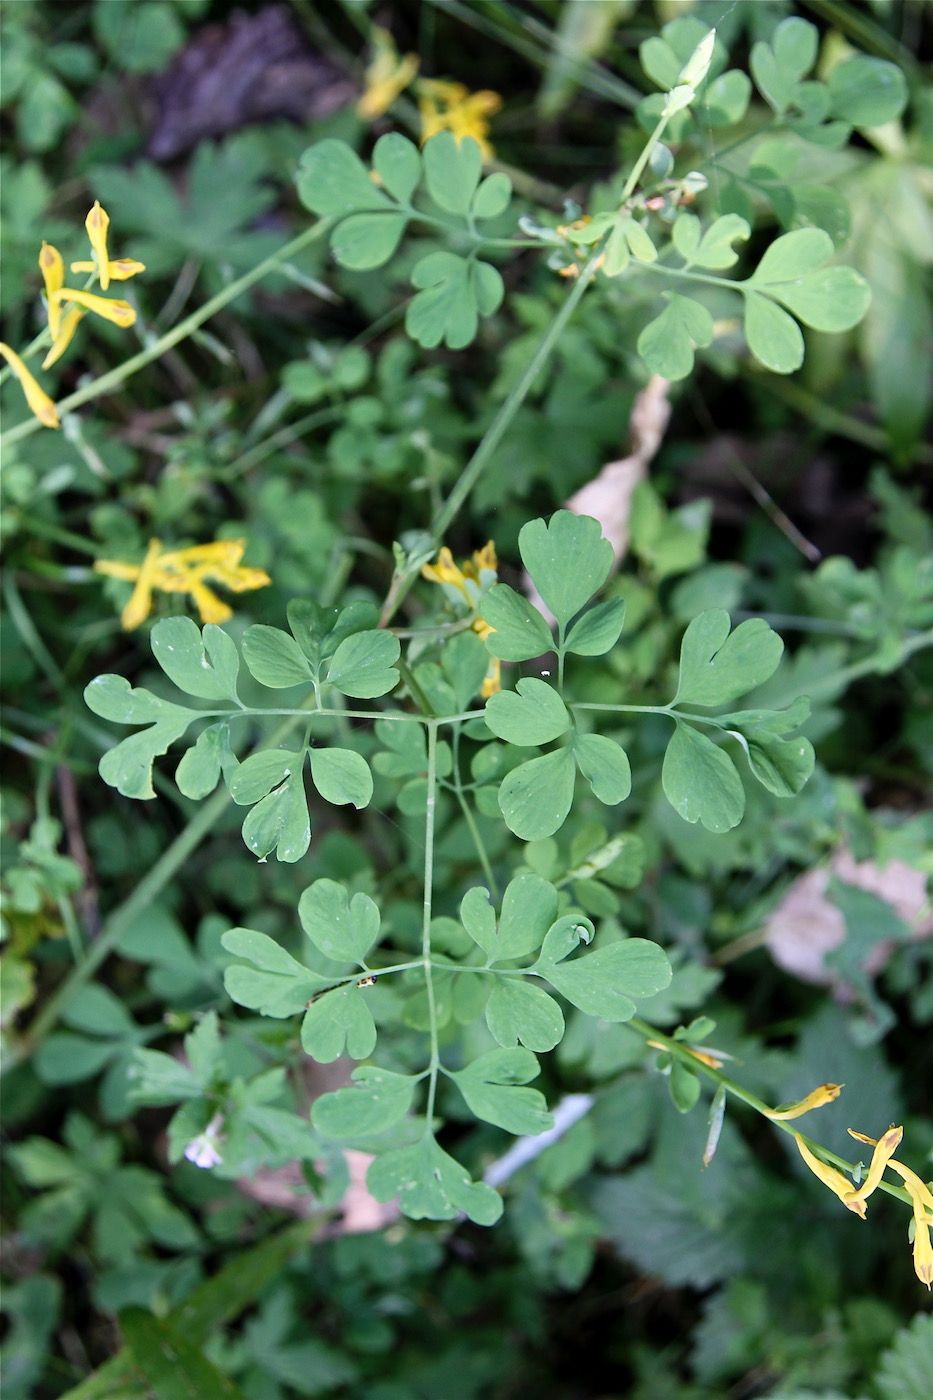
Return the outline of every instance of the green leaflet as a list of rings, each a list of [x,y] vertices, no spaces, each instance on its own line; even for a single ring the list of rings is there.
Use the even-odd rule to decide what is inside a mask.
[[[519,534],[519,548],[523,562],[544,602],[561,626],[565,627],[606,580],[614,562],[612,545],[604,538],[598,520],[559,509],[548,522],[537,520],[526,523]]]
[[[515,692],[499,691],[487,700],[485,710],[486,723],[494,734],[505,741],[519,745],[539,745],[556,739],[571,727],[572,721],[566,707],[554,687],[539,679],[528,677],[519,680]]]
[[[223,947],[234,956],[244,959],[244,963],[233,964],[225,970],[224,983],[229,995],[239,1004],[273,1017],[287,1017],[305,1009],[310,999],[328,985],[324,979],[301,964],[269,936],[248,928],[237,927],[227,931],[221,939]]]
[[[352,1074],[354,1085],[323,1095],[315,1101],[312,1113],[313,1125],[326,1137],[345,1140],[368,1136],[385,1131],[406,1115],[410,1108],[418,1077],[402,1075],[372,1066],[359,1066]]]
[[[398,1194],[403,1213],[413,1219],[452,1220],[461,1211],[476,1224],[491,1225],[502,1215],[502,1199],[492,1188],[482,1183],[473,1183],[464,1168],[440,1148],[432,1137],[425,1137],[416,1144],[381,1154],[370,1167],[366,1177],[370,1190],[377,1200],[388,1201]]]
[[[550,1050],[562,1039],[564,1032],[564,1018],[558,1003],[540,987],[523,978],[499,976],[486,1004],[486,1021],[491,1033],[502,1047],[511,1048],[520,1043],[532,1051],[539,1052]]]
[[[512,1133],[527,1135],[537,1134],[553,1126],[554,1119],[547,1110],[546,1101],[540,1091],[514,1086],[525,1085],[538,1074],[538,1061],[528,1050],[502,1049],[481,1056],[461,1071],[448,1073],[457,1085],[468,1107],[479,1118]]]
[[[210,700],[228,699],[238,702],[237,686],[239,660],[235,643],[220,627],[208,623],[201,631],[189,617],[172,617],[155,622],[151,635],[152,650],[160,666],[179,689],[191,695]]]
[[[534,658],[552,649],[554,642],[550,629],[539,611],[523,596],[506,584],[495,584],[482,598],[481,615],[495,630],[486,640],[487,650],[494,656],[507,661],[520,661]]]
[[[306,1011],[301,1028],[301,1044],[306,1053],[321,1063],[330,1063],[345,1053],[355,1059],[367,1059],[375,1048],[377,1033],[372,1014],[365,1000],[365,991],[354,984],[322,992]]]
[[[350,900],[344,887],[331,879],[324,878],[318,880],[304,891],[299,901],[298,912],[303,929],[314,944],[327,956],[339,962],[353,961],[365,968],[364,959],[378,938],[380,923],[379,907],[366,895],[358,891]]]
[[[681,645],[679,683],[673,703],[712,706],[728,703],[767,680],[777,668],[784,650],[782,640],[763,619],[748,619],[732,631],[730,616],[724,609],[709,609],[699,614],[687,627]]]
[[[501,917],[497,924],[495,912],[489,901],[488,891],[478,886],[468,891],[461,902],[460,915],[464,927],[473,939],[485,952],[490,963],[517,959],[537,950],[557,914],[558,894],[554,886],[536,874],[522,873],[511,880],[503,897]]]
[[[662,768],[662,786],[668,800],[682,818],[691,823],[699,822],[710,831],[720,833],[731,829],[741,820],[745,807],[745,795],[740,778],[729,756],[703,733],[678,720],[676,729],[667,749]]]
[[[500,785],[498,795],[499,806],[509,828],[523,840],[536,840],[554,834],[564,822],[572,804],[575,768],[570,750],[565,748],[528,761],[511,771]]]
[[[99,768],[101,777],[124,796],[146,799],[155,797],[152,781],[152,765],[155,757],[164,754],[175,740],[185,732],[198,713],[162,699],[141,688],[132,689],[122,676],[102,675],[91,681],[84,691],[85,702],[93,712],[103,718],[129,724],[149,723],[150,727],[123,740],[101,757]]]

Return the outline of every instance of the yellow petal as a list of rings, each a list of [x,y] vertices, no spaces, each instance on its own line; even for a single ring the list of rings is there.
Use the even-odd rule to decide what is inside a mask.
[[[85,226],[94,255],[101,288],[107,290],[110,280],[107,238],[110,220],[106,212],[100,205],[99,201],[95,201],[94,205],[87,217]]]
[[[134,259],[122,258],[109,261],[108,266],[110,280],[120,281],[128,279],[145,271],[147,266]]]
[[[436,563],[424,565],[421,570],[422,576],[436,583],[450,583],[461,588],[464,581],[464,576],[462,572],[455,564],[451,552],[446,546],[440,550]]]
[[[218,624],[232,617],[232,609],[225,603],[209,588],[201,581],[196,579],[191,581],[188,591],[195,603],[203,623]]]
[[[204,575],[236,592],[248,591],[270,585],[273,581],[266,571],[253,567],[240,565],[235,569],[218,568],[206,570]]]
[[[478,571],[489,570],[496,572],[498,567],[496,551],[494,542],[490,540],[482,549],[474,552],[473,561]]]
[[[766,1111],[766,1116],[775,1121],[785,1121],[794,1119],[814,1109],[825,1105],[837,1099],[843,1086],[831,1083],[827,1083],[818,1087],[802,1100],[783,1108]]]
[[[841,1173],[820,1160],[811,1151],[798,1133],[794,1133],[794,1139],[805,1163],[824,1185],[834,1192],[845,1205],[864,1219],[867,1210],[863,1199],[852,1197],[852,1183]]]
[[[50,428],[59,428],[60,422],[54,402],[43,390],[18,354],[4,343],[0,341],[0,353],[8,363],[13,373],[21,384],[28,407],[43,425]]]
[[[161,550],[161,540],[154,538],[150,540],[146,555],[140,567],[135,587],[121,615],[121,624],[125,630],[133,630],[141,625],[151,610],[153,589],[155,582],[158,557]]]
[[[185,548],[180,550],[168,552],[162,556],[161,564],[170,569],[186,569],[195,568],[202,570],[208,566],[235,568],[245,551],[246,540],[242,538],[236,539],[225,539]]]
[[[929,1289],[933,1287],[933,1245],[930,1232],[931,1225],[929,1221],[916,1220],[913,1253],[914,1268],[917,1276]]]
[[[128,563],[123,561],[107,560],[102,559],[95,562],[93,566],[93,570],[104,575],[131,582],[137,579],[141,571],[141,565]]]
[[[38,260],[43,277],[46,292],[48,325],[54,341],[60,335],[61,308],[54,294],[60,290],[64,283],[64,266],[62,257],[57,248],[43,241]]]
[[[910,1195],[914,1204],[915,1211],[924,1210],[933,1216],[933,1193],[923,1180],[913,1171],[897,1161],[892,1160],[887,1164],[904,1179],[905,1187]]]
[[[481,692],[482,698],[487,699],[501,689],[501,662],[497,659],[493,658],[482,683]]]
[[[86,313],[81,308],[73,307],[61,320],[58,332],[49,351],[42,362],[42,368],[47,369],[58,360],[67,348],[71,341],[78,325]]]
[[[890,1127],[876,1143],[869,1169],[863,1182],[858,1189],[851,1188],[846,1199],[846,1204],[856,1201],[864,1201],[876,1189],[882,1178],[885,1169],[901,1141],[903,1134],[903,1127]]]
[[[398,95],[408,86],[418,71],[419,61],[416,55],[410,53],[401,59],[389,32],[375,25],[370,33],[375,51],[374,58],[365,71],[363,95],[357,105],[357,113],[367,121],[385,112]]]
[[[123,300],[106,298],[88,292],[64,288],[55,295],[57,300],[64,303],[75,303],[123,328],[127,328],[133,325],[136,319],[136,311],[129,303]]]

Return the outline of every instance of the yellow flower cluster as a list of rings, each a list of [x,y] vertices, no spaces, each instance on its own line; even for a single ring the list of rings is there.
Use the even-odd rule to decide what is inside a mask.
[[[471,627],[483,641],[495,630],[477,614],[482,596],[497,580],[497,559],[494,543],[490,540],[482,549],[474,552],[471,559],[463,561],[461,568],[457,566],[448,547],[442,548],[435,563],[423,565],[422,576],[442,586],[450,602],[460,610],[465,600],[469,612],[474,614]],[[501,689],[501,666],[498,659],[492,657],[480,691],[484,699]]]
[[[80,321],[88,311],[124,328],[133,326],[137,313],[127,301],[95,295],[85,290],[65,287],[64,261],[58,249],[43,241],[38,260],[45,287],[48,334],[51,339],[51,347],[42,362],[42,368],[47,369],[59,359],[70,343]],[[71,272],[96,275],[102,290],[108,290],[111,281],[125,280],[145,271],[144,265],[132,259],[110,259],[107,242],[110,219],[97,200],[84,223],[92,249],[92,260],[71,262]],[[0,352],[21,384],[28,406],[43,425],[52,428],[59,428],[59,417],[55,404],[28,369],[22,357],[4,343],[0,342]]]
[[[502,97],[490,89],[471,93],[462,83],[424,78],[418,85],[419,104],[422,126],[421,138],[422,144],[439,132],[449,129],[459,142],[468,137],[475,139],[480,147],[484,161],[490,160],[495,152],[488,139],[490,117],[501,109]]]
[[[816,1156],[799,1133],[794,1133],[794,1139],[803,1160],[809,1168],[842,1202],[847,1208],[864,1220],[866,1216],[868,1198],[879,1185],[888,1167],[901,1177],[913,1206],[913,1265],[918,1278],[929,1288],[933,1287],[933,1243],[930,1238],[933,1227],[933,1191],[915,1172],[894,1159],[893,1155],[902,1141],[903,1129],[899,1126],[891,1126],[878,1140],[848,1129],[853,1138],[872,1145],[874,1149],[869,1167],[861,1184],[856,1186],[841,1172]],[[820,1087],[799,1104],[785,1110],[773,1110],[767,1116],[779,1119],[792,1118],[835,1099],[842,1086],[829,1084]]]
[[[486,162],[492,158],[494,151],[488,139],[490,119],[502,106],[502,97],[490,89],[473,93],[462,83],[438,79],[422,79],[417,83],[421,128],[421,144],[440,131],[448,130],[460,141],[469,136],[476,140]],[[389,32],[375,25],[371,32],[373,56],[364,73],[364,91],[357,105],[357,113],[367,121],[383,114],[393,102],[415,79],[419,68],[419,60],[415,54],[400,55]]]
[[[151,611],[153,591],[188,594],[193,600],[204,623],[220,623],[232,616],[232,609],[207,586],[208,581],[219,584],[237,593],[267,586],[273,581],[263,569],[240,565],[246,545],[245,539],[225,540],[163,553],[161,540],[155,538],[150,541],[146,555],[141,564],[131,564],[120,561],[100,560],[94,564],[95,571],[136,585],[121,615],[122,626],[128,631],[139,627]]]

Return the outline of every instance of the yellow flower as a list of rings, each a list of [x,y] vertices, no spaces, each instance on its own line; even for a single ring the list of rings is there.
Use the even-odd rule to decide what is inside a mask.
[[[207,579],[238,592],[266,586],[273,581],[264,570],[240,564],[247,542],[242,539],[221,541],[163,553],[160,539],[152,539],[142,564],[130,564],[120,561],[100,560],[93,566],[97,572],[136,584],[120,620],[125,630],[132,630],[141,625],[151,610],[153,590],[186,593],[193,599],[203,623],[220,623],[232,616],[232,609],[207,586]]]
[[[422,566],[422,576],[442,585],[449,600],[458,608],[465,599],[470,611],[475,613],[485,591],[497,581],[497,559],[494,543],[490,540],[483,548],[474,552],[471,559],[466,561],[458,568],[448,547],[441,548],[436,563]],[[485,699],[501,689],[501,665],[499,659],[491,657],[481,688],[481,696]],[[495,630],[481,616],[475,615],[470,625],[483,642]]]
[[[54,298],[60,303],[64,302],[75,303],[123,328],[127,328],[133,325],[136,319],[136,311],[129,303],[123,300],[107,298],[87,292],[67,288],[63,288],[54,294]]]
[[[933,1244],[930,1233],[933,1228],[933,1193],[917,1174],[896,1160],[890,1159],[886,1162],[902,1179],[912,1202],[914,1223],[913,1260],[917,1277],[929,1288],[933,1287]],[[880,1142],[849,1129],[850,1134],[859,1140],[880,1146]]]
[[[0,342],[0,354],[8,363],[13,373],[20,382],[29,408],[44,426],[52,428],[59,428],[59,418],[54,402],[43,390],[18,354],[4,343]]]
[[[818,1087],[802,1100],[780,1109],[768,1110],[765,1115],[775,1121],[794,1119],[816,1108],[823,1106],[837,1099],[844,1085],[828,1083]]]
[[[891,1127],[875,1143],[871,1162],[863,1183],[859,1188],[850,1192],[851,1201],[864,1200],[876,1189],[882,1178],[885,1169],[901,1141],[903,1134],[903,1127]],[[851,1204],[848,1197],[845,1204]]]
[[[62,257],[57,248],[43,241],[38,260],[45,284],[48,326],[54,341],[58,339],[62,314],[61,307],[56,295],[64,285],[64,265]]]
[[[443,130],[450,130],[458,141],[471,136],[479,145],[485,162],[490,160],[495,153],[487,138],[489,131],[489,118],[502,107],[502,97],[494,91],[486,90],[472,93],[461,83],[425,78],[418,85],[419,99],[422,127],[421,140],[423,144],[432,136]]]
[[[371,120],[385,112],[396,98],[410,83],[418,71],[419,59],[415,54],[409,54],[402,58],[398,53],[391,35],[385,28],[374,26],[371,32],[372,41],[375,52],[372,60],[364,72],[364,92],[357,105],[357,113],[365,120]]]
[[[834,1192],[847,1207],[864,1219],[866,1214],[864,1199],[855,1196],[853,1186],[850,1180],[840,1172],[824,1163],[812,1153],[799,1133],[794,1133],[794,1139],[805,1163],[824,1185]]]
[[[70,264],[71,272],[97,273],[102,290],[107,290],[111,280],[125,280],[146,270],[145,265],[133,259],[110,259],[108,250],[107,241],[110,218],[97,200],[87,217],[85,225],[93,252],[93,261],[77,261]]]
[[[42,362],[42,368],[47,369],[59,359],[71,341],[78,325],[86,313],[78,307],[72,307],[61,320],[58,332],[53,339],[53,344]]]

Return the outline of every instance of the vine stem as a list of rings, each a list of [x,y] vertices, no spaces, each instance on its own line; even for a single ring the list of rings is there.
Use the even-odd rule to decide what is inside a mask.
[[[187,337],[208,319],[269,273],[294,256],[327,231],[333,222],[330,218],[317,221],[295,238],[230,284],[146,348],[114,368],[93,380],[55,405],[60,416],[113,389]],[[43,426],[36,417],[30,417],[0,436],[0,447],[6,447],[32,434]]]
[[[626,1023],[646,1040],[657,1042],[696,1072],[700,1073],[766,1118],[775,1127],[791,1136],[799,1136],[810,1149],[829,1162],[850,1174],[856,1171],[855,1165],[799,1131],[792,1122],[773,1118],[770,1107],[762,1100],[718,1070],[698,1059],[683,1042],[676,1040],[635,1016]],[[879,1189],[911,1206],[912,1202],[907,1190],[891,1185],[883,1180],[879,1184]]]

